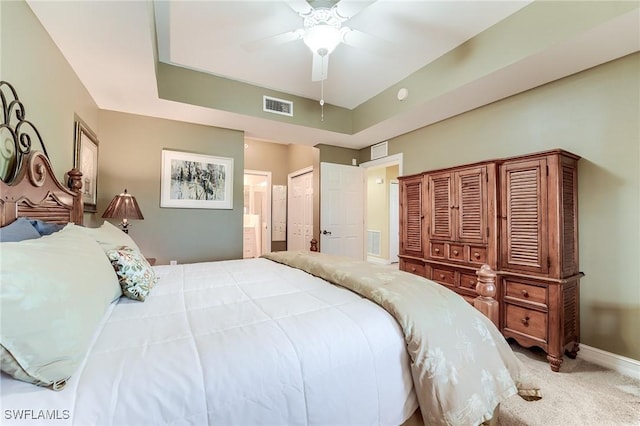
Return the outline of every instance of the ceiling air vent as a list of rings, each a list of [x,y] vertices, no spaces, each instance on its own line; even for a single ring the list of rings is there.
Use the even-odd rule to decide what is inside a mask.
[[[267,96],[263,96],[263,111],[268,112],[289,116],[293,117],[293,102]]]
[[[385,141],[371,146],[371,160],[374,160],[379,158],[386,157],[388,154],[388,141]]]

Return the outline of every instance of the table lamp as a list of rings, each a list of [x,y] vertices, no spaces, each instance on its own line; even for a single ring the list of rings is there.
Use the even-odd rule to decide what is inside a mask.
[[[128,193],[125,188],[124,193],[115,196],[102,216],[103,218],[116,219],[123,219],[119,226],[124,232],[128,234],[128,225],[129,227],[128,219],[136,219],[140,220],[144,219],[135,197]]]

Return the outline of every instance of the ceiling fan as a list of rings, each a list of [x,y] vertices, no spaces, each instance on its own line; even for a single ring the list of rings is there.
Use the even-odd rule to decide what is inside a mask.
[[[313,56],[312,67],[312,81],[322,81],[326,79],[328,74],[328,62],[329,56],[337,46],[341,43],[358,48],[362,48],[381,53],[388,53],[392,50],[390,44],[364,32],[342,25],[376,0],[361,0],[321,1],[289,0],[285,3],[303,19],[303,27],[295,30],[275,35],[259,40],[245,44],[244,49],[251,51],[272,47],[302,39],[311,51]]]

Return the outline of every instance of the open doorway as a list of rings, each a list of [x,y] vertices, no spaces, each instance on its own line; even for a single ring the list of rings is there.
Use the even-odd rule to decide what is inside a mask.
[[[246,258],[258,257],[267,252],[271,252],[271,172],[265,171],[245,170],[244,177],[244,208],[243,231],[243,257]]]
[[[396,154],[360,164],[366,169],[367,175],[366,192],[367,196],[365,221],[366,227],[367,262],[390,264],[398,262],[399,244],[399,205],[398,176],[402,175],[402,154]]]

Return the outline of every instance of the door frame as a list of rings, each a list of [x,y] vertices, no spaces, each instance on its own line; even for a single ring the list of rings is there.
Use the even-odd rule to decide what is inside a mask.
[[[373,168],[384,167],[384,168],[396,165],[398,166],[398,176],[403,176],[403,153],[399,153],[377,159],[361,163],[359,167],[368,168]],[[367,228],[368,221],[367,214],[366,204],[365,202],[364,213],[364,221],[365,231]],[[366,186],[365,188],[365,197],[369,196],[366,192]],[[387,259],[387,263],[391,263],[391,259]],[[389,238],[389,242],[391,243],[391,238]]]
[[[396,198],[392,200],[390,196],[389,211],[389,219],[390,217],[389,226],[390,231],[389,240],[389,258],[388,260],[389,264],[398,263],[399,261],[399,243],[400,239],[399,216],[399,182],[396,178],[390,182],[388,186],[390,195],[393,192],[391,188],[395,186]],[[393,240],[391,233],[392,225],[391,220],[393,217],[392,212],[395,212],[395,216],[397,220],[395,223],[396,236]],[[397,244],[394,248],[392,243],[397,241]],[[395,205],[391,204],[393,200],[397,201]]]
[[[265,195],[267,207],[265,217],[263,222],[267,222],[267,228],[266,233],[268,238],[265,245],[263,241],[263,245],[267,250],[264,252],[270,252],[272,244],[272,222],[271,224],[272,216],[272,171],[265,171],[245,169],[243,176],[247,174],[253,175],[257,175],[266,177],[267,181],[267,187],[265,191]],[[263,230],[261,224],[261,231]],[[243,189],[244,187],[244,181],[243,183]],[[244,204],[243,209],[244,211]]]

